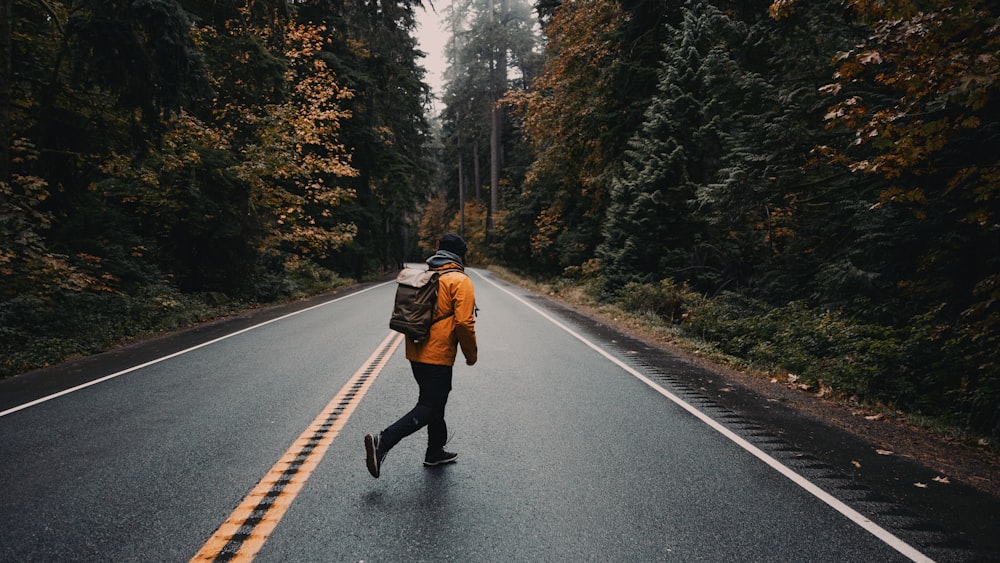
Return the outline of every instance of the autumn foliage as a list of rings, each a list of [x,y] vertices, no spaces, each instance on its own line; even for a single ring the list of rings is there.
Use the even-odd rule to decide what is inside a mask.
[[[476,255],[537,276],[562,276],[592,288],[599,297],[658,316],[761,369],[795,373],[806,384],[898,410],[937,417],[973,431],[1000,437],[1000,208],[999,16],[997,3],[985,0],[774,0],[761,4],[722,1],[592,0],[538,2],[534,16],[525,2],[462,0],[449,13],[452,30],[438,163],[432,162],[421,56],[412,35],[416,3],[159,0],[17,0],[0,26],[0,157],[0,368],[8,374],[138,333],[198,320],[198,311],[238,300],[272,300],[385,270],[432,247],[441,230],[463,230]]]
[[[526,273],[570,276],[596,286],[601,297],[631,306],[663,297],[691,299],[684,314],[671,314],[669,320],[757,366],[800,373],[813,385],[908,412],[939,416],[976,431],[1000,436],[1000,230],[998,224],[1000,21],[996,3],[979,0],[913,2],[908,0],[820,2],[776,0],[769,4],[587,0],[544,4],[545,64],[529,89],[508,94],[531,157],[517,191],[506,198],[505,235],[493,249]]]
[[[0,52],[11,67],[0,69],[0,123],[5,147],[0,189],[0,376],[14,373],[70,353],[99,349],[111,341],[196,320],[235,303],[271,300],[330,287],[350,277],[371,275],[402,257],[408,218],[425,192],[429,177],[422,154],[427,128],[422,106],[425,90],[411,35],[414,5],[406,1],[371,13],[366,6],[272,0],[205,2],[198,0],[52,0],[40,3],[13,1],[11,19],[0,26]],[[375,197],[394,204],[371,205]]]

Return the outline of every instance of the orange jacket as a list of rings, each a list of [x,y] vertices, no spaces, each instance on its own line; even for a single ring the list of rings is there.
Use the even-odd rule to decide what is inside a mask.
[[[473,284],[467,273],[456,271],[440,275],[435,318],[440,318],[450,313],[455,313],[435,323],[431,328],[430,334],[427,339],[415,345],[410,339],[406,339],[406,358],[411,361],[437,365],[454,365],[459,344],[468,365],[474,365],[478,358],[478,351],[475,330],[475,298]],[[431,270],[442,270],[452,268],[461,268],[459,264],[451,263]]]

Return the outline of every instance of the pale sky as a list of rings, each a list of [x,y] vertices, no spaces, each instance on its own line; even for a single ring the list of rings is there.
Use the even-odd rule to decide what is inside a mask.
[[[444,48],[449,36],[441,27],[442,12],[446,5],[446,0],[438,0],[434,3],[438,13],[432,11],[428,2],[424,1],[425,9],[416,8],[415,12],[418,24],[416,33],[420,50],[428,54],[421,62],[427,72],[425,80],[430,86],[438,102],[443,91],[443,74],[446,66]],[[435,114],[440,106],[435,105]]]

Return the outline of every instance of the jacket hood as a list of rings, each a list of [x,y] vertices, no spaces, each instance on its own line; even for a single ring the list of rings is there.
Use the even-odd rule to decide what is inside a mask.
[[[444,250],[439,250],[425,261],[431,269],[435,269],[440,268],[452,263],[456,264],[464,269],[464,264],[461,257],[454,253]]]

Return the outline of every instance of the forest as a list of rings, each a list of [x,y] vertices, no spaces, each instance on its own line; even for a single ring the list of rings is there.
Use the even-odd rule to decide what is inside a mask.
[[[442,231],[458,231],[469,240],[474,265],[496,264],[528,278],[574,287],[699,339],[751,367],[799,382],[803,388],[934,420],[994,444],[1000,437],[1000,230],[997,197],[1000,186],[1000,6],[989,0],[454,0],[236,0],[0,0],[0,375],[11,375],[141,335],[391,272],[402,260],[419,260]],[[414,33],[417,9],[440,12],[450,32],[440,112],[434,112]]]

